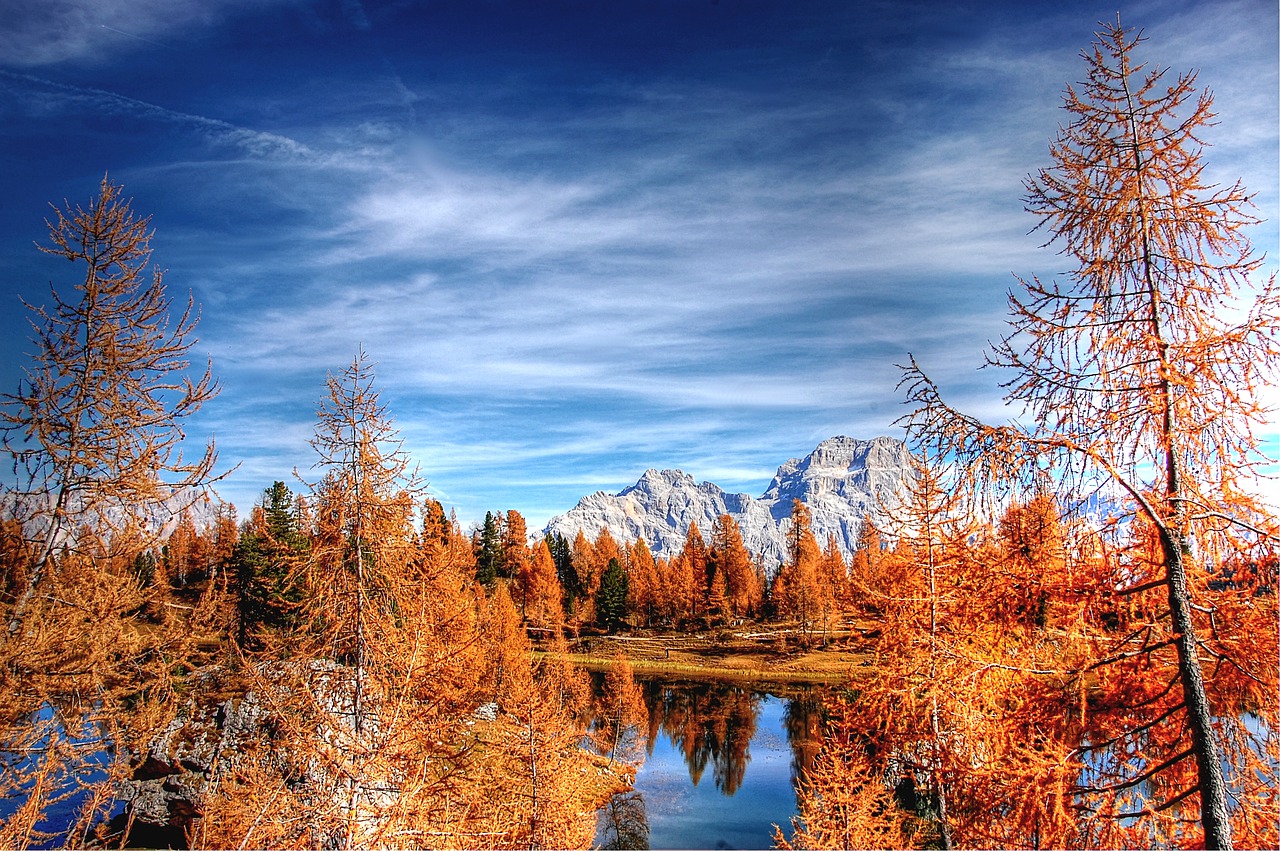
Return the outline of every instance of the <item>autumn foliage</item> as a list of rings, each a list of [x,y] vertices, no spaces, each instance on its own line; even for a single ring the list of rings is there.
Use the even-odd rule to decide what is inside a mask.
[[[1027,209],[1071,268],[1061,281],[1024,280],[1010,300],[1011,332],[987,357],[1008,376],[1006,401],[1024,410],[1022,422],[992,426],[952,408],[918,362],[903,369],[916,466],[901,500],[864,519],[854,553],[815,536],[809,506],[793,503],[782,564],[762,564],[728,514],[666,553],[602,530],[536,539],[518,510],[495,511],[469,530],[426,492],[363,351],[325,383],[315,425],[312,475],[272,483],[243,517],[204,493],[217,477],[213,444],[183,456],[183,422],[218,393],[209,367],[190,373],[197,312],[191,300],[173,306],[150,259],[150,227],[108,179],[88,206],[55,208],[45,252],[83,266],[83,282],[29,306],[36,353],[16,393],[4,395],[0,433],[18,482],[6,491],[0,523],[0,846],[136,844],[131,808],[112,819],[117,795],[176,752],[156,754],[157,742],[199,742],[198,718],[248,706],[242,740],[214,755],[198,790],[171,812],[164,841],[201,847],[588,847],[602,806],[616,842],[643,840],[643,802],[625,795],[646,745],[663,732],[685,756],[695,783],[707,769],[726,795],[742,787],[757,698],[742,688],[677,697],[615,657],[597,687],[570,660],[570,640],[638,629],[723,635],[751,620],[775,623],[781,652],[857,636],[864,662],[823,706],[796,704],[785,723],[810,733],[796,751],[798,817],[774,838],[785,847],[1276,847],[1280,842],[1280,623],[1276,603],[1280,524],[1255,492],[1269,464],[1255,434],[1267,414],[1259,399],[1280,361],[1280,295],[1244,235],[1255,219],[1243,187],[1206,185],[1202,135],[1213,125],[1212,98],[1195,81],[1136,63],[1141,39],[1118,24],[1105,26],[1085,55],[1086,81],[1066,91],[1068,121],[1050,147],[1051,165],[1027,179]]]
[[[1030,425],[989,426],[946,405],[938,388],[913,360],[903,381],[914,410],[904,421],[923,461],[912,496],[892,525],[893,546],[855,556],[850,577],[883,618],[876,677],[839,714],[835,733],[803,791],[793,843],[817,845],[1040,847],[1275,846],[1280,803],[1275,592],[1246,578],[1274,557],[1277,523],[1249,493],[1248,481],[1265,461],[1252,431],[1263,413],[1255,395],[1276,365],[1280,306],[1273,281],[1251,281],[1260,266],[1245,237],[1248,197],[1240,187],[1206,187],[1200,134],[1211,122],[1211,97],[1194,92],[1194,74],[1173,80],[1133,62],[1139,39],[1118,25],[1105,27],[1086,57],[1088,80],[1064,99],[1072,120],[1050,149],[1055,164],[1028,180],[1028,206],[1076,268],[1065,283],[1030,280],[1010,299],[1013,331],[989,359],[1010,371],[1009,401],[1026,406]]]

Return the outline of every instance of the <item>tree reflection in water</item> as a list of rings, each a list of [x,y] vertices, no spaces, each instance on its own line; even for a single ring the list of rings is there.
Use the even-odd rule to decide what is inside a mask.
[[[683,753],[692,783],[698,785],[709,762],[716,788],[727,796],[731,796],[740,788],[747,764],[750,760],[749,744],[756,731],[756,723],[762,694],[731,684],[711,682],[688,682],[680,683],[649,681],[642,683],[650,719],[649,753],[658,732],[662,733]]]
[[[601,812],[597,839],[602,849],[648,849],[650,832],[643,794],[634,792],[615,794]]]
[[[823,698],[825,692],[811,689],[803,691],[798,691],[788,696],[784,711],[783,720],[793,755],[791,777],[794,785],[812,765],[823,741],[823,730],[826,720]]]
[[[602,810],[597,841],[607,848],[648,848],[653,820],[652,842],[688,847],[703,836],[726,836],[725,820],[743,822],[762,821],[757,828],[743,824],[731,843],[754,842],[765,848],[770,842],[770,823],[784,823],[793,812],[795,779],[811,764],[821,742],[825,689],[815,687],[749,684],[728,681],[639,679],[648,713],[647,754],[652,759],[656,747],[685,765],[689,785],[682,792],[671,774],[648,775],[642,790],[618,796]],[[741,791],[751,762],[753,738],[758,758],[768,763],[752,773],[750,799],[732,804],[727,800]],[[708,765],[720,805],[693,789],[704,781]],[[789,760],[790,772],[778,774],[778,759]],[[647,807],[643,794],[658,795]],[[764,707],[770,720],[761,727]]]

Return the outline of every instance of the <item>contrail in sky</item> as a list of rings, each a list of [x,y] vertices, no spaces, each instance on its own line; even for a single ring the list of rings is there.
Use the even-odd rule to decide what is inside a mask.
[[[116,33],[168,50],[177,51],[174,47],[164,44],[103,24],[100,24],[101,28]]]
[[[199,128],[214,139],[235,144],[257,155],[282,154],[290,156],[313,157],[313,153],[307,146],[286,136],[241,127],[219,119],[178,111],[104,90],[58,82],[30,75],[11,72],[0,67],[0,78],[6,78],[52,90],[70,93],[81,98],[96,100],[101,105],[161,120],[184,124]]]

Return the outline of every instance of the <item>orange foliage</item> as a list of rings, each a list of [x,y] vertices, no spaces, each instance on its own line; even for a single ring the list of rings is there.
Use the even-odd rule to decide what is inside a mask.
[[[771,597],[779,617],[797,619],[807,635],[818,627],[825,631],[829,627],[835,601],[834,590],[824,575],[822,553],[812,532],[809,509],[797,498],[793,503],[790,529],[788,533],[788,560],[782,565],[774,579]]]
[[[629,585],[629,594],[633,613],[641,626],[648,626],[658,610],[661,593],[658,566],[645,540],[641,538],[627,548],[627,558]]]
[[[737,523],[728,515],[721,515],[713,528],[711,548],[709,557],[723,578],[724,592],[730,615],[736,618],[746,618],[758,615],[762,606],[763,586],[762,578],[743,542]]]
[[[968,492],[978,508],[997,496],[1054,482],[1064,499],[1083,505],[1103,495],[1114,515],[1097,530],[1071,530],[1081,561],[1046,583],[1060,565],[1054,551],[1034,553],[1044,577],[1029,576],[1023,518],[1009,517],[1005,543],[1022,542],[1000,561],[1010,613],[1023,622],[1043,620],[1051,635],[1031,647],[1057,642],[1064,660],[1038,667],[1077,691],[1075,701],[1059,700],[1056,724],[1080,724],[1072,772],[1079,842],[1086,844],[1199,844],[1230,848],[1234,826],[1275,843],[1274,830],[1258,834],[1255,825],[1277,822],[1276,763],[1265,758],[1280,727],[1274,662],[1275,606],[1229,600],[1207,579],[1231,558],[1275,539],[1280,525],[1249,489],[1267,460],[1253,431],[1266,420],[1259,392],[1280,363],[1280,295],[1274,279],[1251,281],[1262,267],[1245,234],[1254,220],[1244,188],[1205,185],[1202,134],[1212,123],[1212,96],[1196,92],[1194,73],[1171,79],[1134,61],[1140,39],[1117,24],[1105,26],[1085,56],[1087,79],[1063,100],[1071,118],[1049,150],[1054,164],[1028,179],[1028,208],[1075,266],[1065,282],[1022,281],[1021,293],[1010,297],[1013,330],[988,359],[1010,371],[1008,403],[1025,411],[1028,425],[990,426],[951,408],[913,360],[902,382],[915,409],[904,421],[917,445],[958,465],[957,492]],[[1238,629],[1264,626],[1257,641],[1240,641]],[[1011,700],[1050,710],[1017,694]],[[1040,836],[1025,824],[1022,836]],[[1230,697],[1240,687],[1248,700]]]
[[[563,590],[557,574],[553,558],[544,541],[540,541],[533,548],[532,556],[525,564],[523,574],[517,576],[517,584],[525,618],[532,627],[555,632],[562,630],[564,623],[564,614],[562,606]]]

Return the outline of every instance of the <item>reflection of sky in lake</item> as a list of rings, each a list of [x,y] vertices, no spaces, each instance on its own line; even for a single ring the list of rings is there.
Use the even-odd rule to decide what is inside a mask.
[[[30,775],[39,769],[52,735],[56,733],[58,739],[75,745],[76,756],[60,767],[53,777],[53,787],[77,788],[65,797],[55,799],[47,805],[35,828],[54,834],[46,840],[32,843],[31,848],[44,849],[60,847],[67,843],[66,832],[78,817],[90,794],[89,786],[106,779],[110,754],[102,742],[99,730],[87,720],[77,735],[70,735],[47,702],[33,715],[13,721],[15,725],[25,723],[44,733],[32,744],[29,754],[6,753],[4,769],[11,777],[27,777],[20,784],[19,793],[11,797],[0,797],[0,825],[4,823],[15,814],[30,792]]]
[[[650,847],[656,849],[683,848],[771,848],[774,823],[788,830],[790,817],[795,813],[795,796],[791,781],[791,754],[783,724],[784,700],[770,695],[759,702],[760,712],[749,752],[750,757],[741,786],[731,798],[718,791],[709,771],[695,787],[682,752],[664,734],[658,734],[653,750],[637,773],[635,788],[644,797],[650,830]]]

